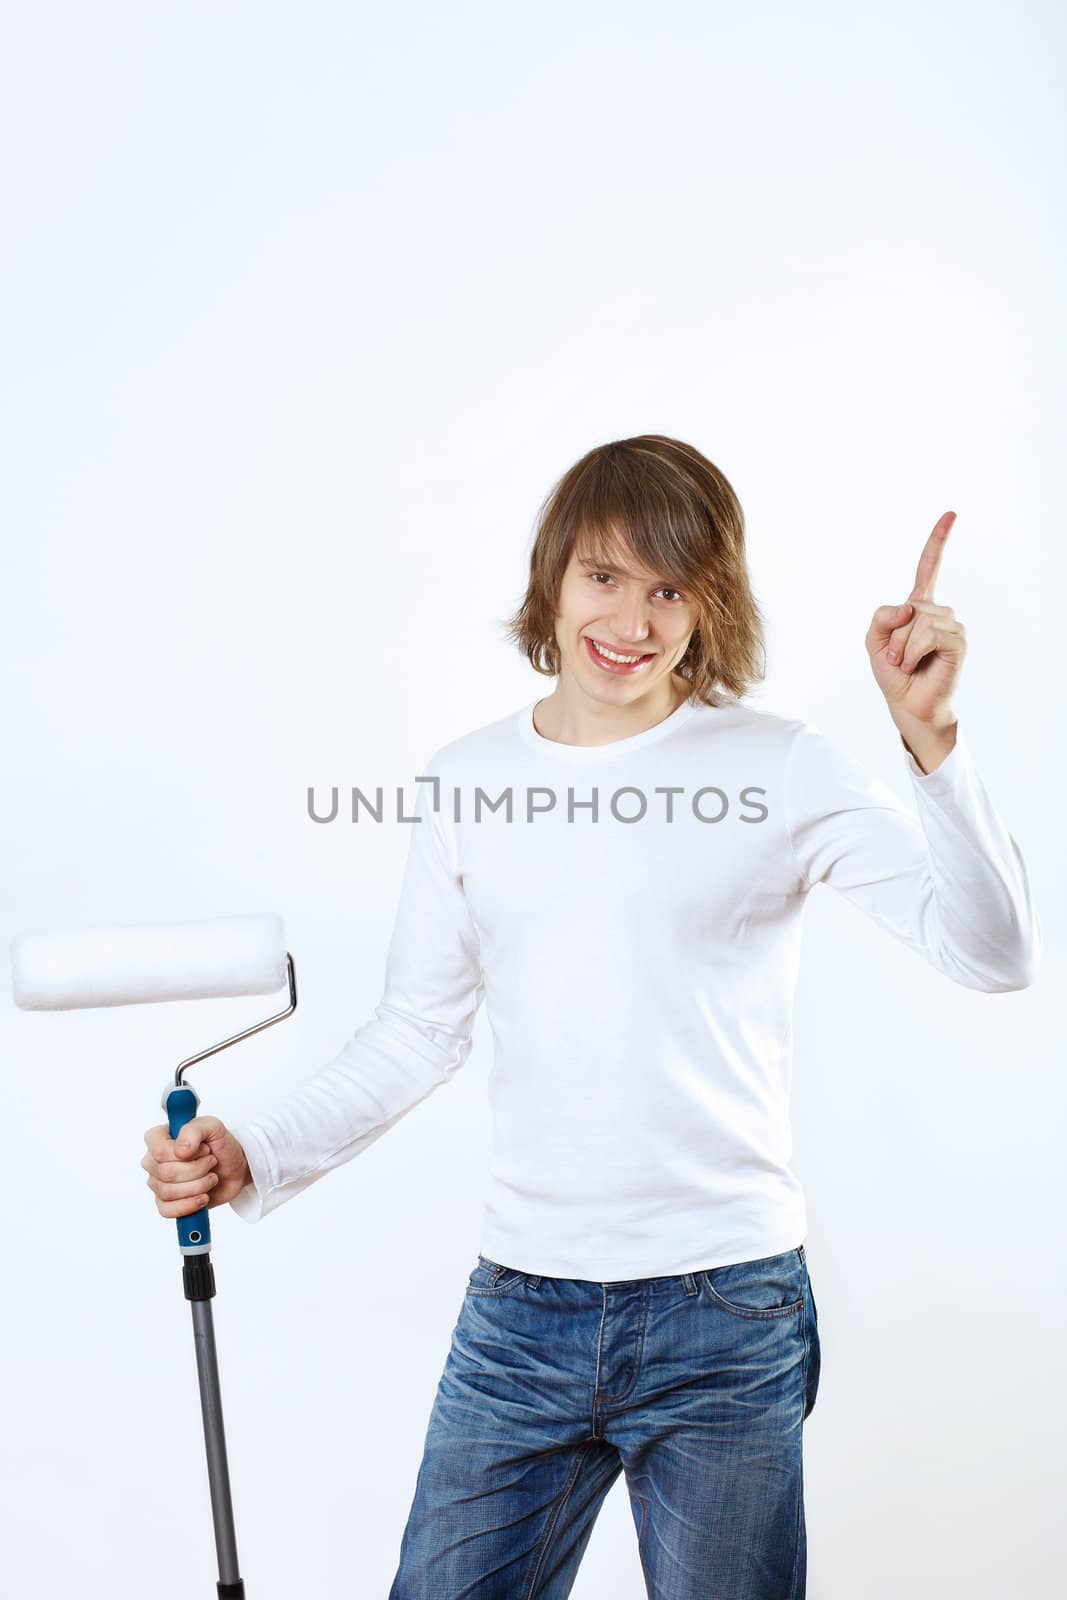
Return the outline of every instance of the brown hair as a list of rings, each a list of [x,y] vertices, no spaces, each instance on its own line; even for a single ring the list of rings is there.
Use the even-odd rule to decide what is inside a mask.
[[[584,555],[586,541],[598,538],[613,547],[621,539],[642,565],[667,579],[695,603],[699,617],[688,646],[675,671],[689,682],[689,699],[715,705],[724,703],[716,685],[737,699],[765,676],[764,620],[752,593],[745,559],[743,511],[726,476],[693,447],[667,436],[645,435],[596,446],[570,468],[551,490],[538,512],[526,594],[517,612],[505,624],[507,637],[525,653],[537,673],[557,676],[561,662],[554,626],[561,582],[576,542]]]

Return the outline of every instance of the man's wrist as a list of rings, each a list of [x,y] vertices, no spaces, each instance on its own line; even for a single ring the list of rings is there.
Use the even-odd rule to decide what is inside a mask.
[[[926,775],[932,773],[952,751],[956,743],[959,719],[950,711],[933,723],[926,723],[901,715],[894,715],[893,719],[905,747]]]

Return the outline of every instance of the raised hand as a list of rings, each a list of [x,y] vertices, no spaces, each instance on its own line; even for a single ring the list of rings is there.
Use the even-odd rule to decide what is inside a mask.
[[[927,540],[918,563],[913,589],[904,605],[879,607],[874,613],[865,642],[877,682],[903,734],[921,724],[940,731],[956,723],[950,700],[957,685],[967,647],[965,629],[951,608],[934,602],[934,588],[945,545],[957,515],[949,510],[938,520]]]

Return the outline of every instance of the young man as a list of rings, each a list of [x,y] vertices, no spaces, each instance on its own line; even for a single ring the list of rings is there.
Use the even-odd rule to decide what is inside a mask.
[[[196,1118],[173,1149],[163,1128],[148,1131],[150,1181],[168,1217],[202,1206],[207,1168],[218,1158],[212,1197],[254,1222],[359,1153],[464,1065],[483,995],[493,1031],[491,1179],[480,1242],[431,1416],[390,1600],[561,1600],[570,1590],[604,1495],[624,1472],[652,1600],[798,1600],[806,1590],[802,1425],[815,1403],[821,1360],[801,1186],[790,1168],[791,1015],[806,894],[826,882],[955,983],[993,993],[1032,983],[1041,937],[1023,859],[983,787],[950,703],[966,650],[963,625],[932,595],[953,512],[941,517],[923,549],[909,602],[876,609],[865,642],[912,780],[918,816],[811,725],[743,704],[744,690],[761,676],[762,623],[747,580],[742,511],[726,478],[694,448],[657,435],[597,447],[565,474],[542,509],[524,602],[508,629],[538,672],[558,678],[553,693],[441,748],[428,764],[412,834],[381,1004],[336,1059],[270,1114],[227,1132],[217,1118]]]

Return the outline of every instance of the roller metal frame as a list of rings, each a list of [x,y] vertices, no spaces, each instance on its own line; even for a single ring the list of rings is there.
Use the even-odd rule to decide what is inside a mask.
[[[183,1261],[183,1289],[191,1308],[219,1576],[217,1587],[218,1600],[245,1600],[245,1588],[239,1572],[211,1300],[215,1294],[214,1270],[210,1259],[211,1241],[208,1205],[194,1213],[176,1218],[179,1246]],[[297,994],[293,958],[287,951],[287,969],[290,1003],[286,1009],[182,1061],[163,1091],[161,1106],[168,1120],[170,1137],[175,1140],[183,1127],[197,1115],[200,1099],[194,1087],[183,1079],[186,1069],[290,1016],[296,1010]]]

